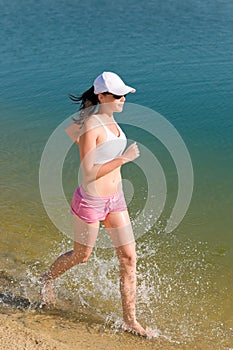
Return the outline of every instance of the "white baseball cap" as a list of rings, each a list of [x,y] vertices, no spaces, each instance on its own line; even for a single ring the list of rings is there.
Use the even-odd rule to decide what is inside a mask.
[[[134,93],[136,91],[135,89],[131,87],[126,85],[120,77],[116,74],[112,72],[103,72],[102,74],[97,77],[94,81],[93,86],[94,84],[94,93],[97,94],[105,92],[107,92],[120,96],[128,94],[130,92]]]

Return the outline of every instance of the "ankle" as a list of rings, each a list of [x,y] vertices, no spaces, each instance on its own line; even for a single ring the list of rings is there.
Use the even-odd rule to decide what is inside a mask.
[[[130,316],[126,316],[124,317],[123,318],[123,322],[128,325],[132,325],[138,323],[135,316],[129,317]]]

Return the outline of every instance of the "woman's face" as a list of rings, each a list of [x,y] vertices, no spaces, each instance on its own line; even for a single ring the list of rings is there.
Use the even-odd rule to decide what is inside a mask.
[[[126,100],[125,96],[121,96],[120,98],[115,98],[113,94],[109,93],[107,94],[99,94],[99,99],[101,106],[102,107],[103,107],[109,111],[114,112],[121,112],[123,108],[125,100]]]

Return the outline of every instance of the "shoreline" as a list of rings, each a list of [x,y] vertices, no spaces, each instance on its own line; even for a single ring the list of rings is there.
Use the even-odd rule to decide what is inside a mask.
[[[15,273],[2,270],[0,273],[0,282],[1,286],[0,295],[0,349],[9,350],[80,350],[93,349],[100,350],[108,348],[110,350],[145,350],[143,349],[154,350],[230,350],[232,346],[230,338],[230,334],[232,331],[230,320],[224,327],[228,330],[225,341],[222,340],[216,341],[215,337],[209,338],[205,335],[204,329],[193,337],[179,339],[179,328],[175,329],[172,335],[172,339],[166,337],[166,328],[162,328],[160,320],[157,317],[155,323],[155,330],[158,326],[157,338],[148,339],[125,332],[117,328],[117,323],[109,316],[102,316],[97,313],[94,306],[90,307],[78,303],[74,304],[72,299],[66,298],[58,298],[58,302],[55,307],[50,307],[40,308],[38,300],[38,286],[36,282],[27,286],[20,284],[21,278]],[[175,320],[178,328],[180,318]]]
[[[219,350],[214,343],[208,344],[201,339],[196,339],[189,343],[176,343],[168,340],[161,336],[152,339],[148,339],[121,331],[116,332],[100,323],[73,321],[55,314],[37,313],[38,312],[13,310],[3,306],[0,310],[0,349],[9,350],[83,350],[89,349],[98,350],[110,349],[115,350],[179,350]]]
[[[123,332],[116,333],[100,324],[84,322],[74,322],[57,315],[50,315],[27,311],[11,310],[3,310],[0,314],[0,348],[6,350],[66,350],[107,349],[119,350],[123,348],[126,350],[142,350],[146,348],[155,350],[163,348],[176,349],[169,344],[165,345],[168,342],[158,338],[151,340]]]

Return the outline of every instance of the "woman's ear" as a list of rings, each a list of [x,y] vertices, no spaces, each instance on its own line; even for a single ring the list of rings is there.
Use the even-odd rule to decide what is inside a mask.
[[[100,103],[103,102],[104,97],[105,96],[101,93],[98,94],[98,99]]]

